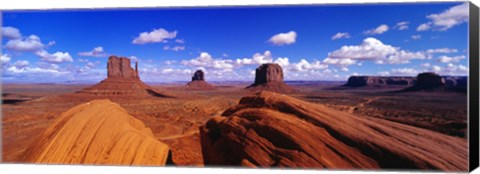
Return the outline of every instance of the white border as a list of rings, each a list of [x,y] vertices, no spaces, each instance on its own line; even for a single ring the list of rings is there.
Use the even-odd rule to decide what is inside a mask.
[[[383,0],[331,0],[327,1],[315,0],[228,0],[221,1],[209,0],[185,0],[165,1],[143,0],[0,0],[0,10],[29,10],[34,9],[38,10],[53,9],[81,9],[104,8],[130,8],[147,7],[182,7],[205,6],[234,6],[257,5],[319,4],[377,3],[426,2],[450,2],[453,0],[436,0],[432,1],[426,0],[395,0],[389,1]],[[353,173],[414,173],[414,172],[400,171],[379,172],[373,171],[343,171],[321,170],[308,170],[254,169],[224,168],[186,168],[164,167],[137,167],[93,166],[69,165],[44,165],[22,164],[0,164],[0,169],[1,173],[34,173],[38,174],[65,173],[73,174],[82,173],[121,173],[119,174],[134,173],[156,174],[163,173],[187,173],[187,172],[211,174],[233,174],[246,172],[256,174],[265,173],[286,174],[299,173],[303,174],[316,173],[336,173],[340,174]],[[416,173],[432,173],[430,172],[415,172]],[[480,173],[478,169],[474,173]]]

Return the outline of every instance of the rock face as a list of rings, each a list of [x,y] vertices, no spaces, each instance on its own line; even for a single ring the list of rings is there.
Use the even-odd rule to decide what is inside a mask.
[[[310,103],[284,95],[264,91],[255,95],[242,98],[238,105],[227,110],[220,116],[214,117],[200,128],[203,157],[206,165],[239,165],[253,167],[268,167],[273,166],[342,169],[377,169],[381,168],[400,169],[429,169],[449,171],[467,171],[467,139],[449,136],[428,130],[414,127],[381,119],[360,117],[319,104]]]
[[[192,77],[192,81],[186,84],[187,89],[198,90],[212,90],[216,88],[212,85],[206,82],[204,76],[204,72],[201,70],[197,70]]]
[[[203,81],[205,80],[204,77],[204,72],[201,70],[197,70],[192,77],[192,81],[199,80]]]
[[[422,73],[418,74],[417,79],[415,86],[422,89],[430,89],[438,87],[444,86],[445,83],[444,79],[437,74],[430,72],[424,72],[426,73]]]
[[[372,76],[350,76],[346,84],[343,86],[352,87],[394,87],[411,86],[415,84],[416,78],[414,77],[392,77]]]
[[[259,91],[264,90],[282,93],[290,93],[295,92],[297,91],[293,88],[284,83],[284,79],[282,67],[280,65],[273,63],[266,63],[268,64],[263,64],[259,66],[256,70],[255,77],[255,82],[246,88],[252,90]]]
[[[442,77],[435,73],[431,72],[424,72],[426,73],[421,73],[417,75],[417,81],[415,85],[411,87],[405,89],[402,91],[443,91],[447,90],[456,89],[456,88],[464,85],[465,93],[466,91],[466,79],[464,79],[463,84],[461,78],[458,78],[458,84],[457,82],[457,78],[451,77]],[[446,84],[448,80],[448,86],[447,88]]]
[[[139,77],[138,72],[138,61],[135,65],[135,69],[131,68],[130,63],[130,59],[124,57],[110,56],[107,65],[107,78],[98,83],[93,86],[89,87],[77,92],[78,93],[99,96],[107,96],[130,97],[143,97],[147,96],[162,97],[170,97],[166,95],[161,93],[142,82]]]
[[[31,146],[25,151],[23,161],[46,164],[85,164],[89,165],[93,164],[112,165],[141,165],[160,166],[166,164],[169,149],[167,145],[155,139],[151,130],[144,125],[141,121],[129,115],[126,110],[119,105],[108,100],[96,100],[76,106],[61,114]]]
[[[135,62],[135,69],[131,68],[131,64],[130,59],[124,57],[110,56],[107,65],[107,74],[108,78],[113,78],[134,79],[139,79],[138,72],[138,62]]]

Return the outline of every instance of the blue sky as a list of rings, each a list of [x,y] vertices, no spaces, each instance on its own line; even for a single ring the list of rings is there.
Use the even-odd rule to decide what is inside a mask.
[[[18,11],[2,11],[2,81],[7,82],[63,82],[67,81],[96,82],[106,77],[106,63],[108,56],[113,55],[129,57],[139,62],[141,80],[151,82],[188,81],[195,70],[202,69],[206,72],[206,79],[212,81],[236,80],[253,82],[255,69],[259,64],[271,62],[279,63],[283,67],[286,80],[345,80],[351,75],[414,76],[420,72],[431,71],[444,75],[468,75],[467,45],[468,41],[468,3],[456,2],[454,3],[415,3],[393,4],[340,5],[245,7],[109,9],[82,10]]]

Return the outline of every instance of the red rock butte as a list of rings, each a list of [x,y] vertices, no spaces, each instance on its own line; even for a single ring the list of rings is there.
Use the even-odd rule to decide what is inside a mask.
[[[205,81],[204,72],[201,70],[197,70],[192,77],[192,78],[191,82],[187,83],[186,87],[188,88],[186,89],[199,90],[211,90],[215,89],[215,87],[207,82]]]
[[[132,69],[130,59],[124,57],[110,56],[107,65],[107,78],[103,80],[99,83],[87,88],[77,92],[77,93],[93,95],[98,96],[123,96],[130,97],[134,96],[139,97],[145,96],[164,97],[170,97],[166,95],[159,92],[141,81],[139,76],[138,69],[138,62],[135,63],[135,69]]]
[[[255,77],[255,82],[246,88],[248,89],[256,91],[261,91],[263,90],[276,92],[281,93],[292,93],[298,91],[284,83],[284,79],[283,70],[281,66],[275,63],[266,63],[268,64],[263,64],[259,66],[256,70]]]

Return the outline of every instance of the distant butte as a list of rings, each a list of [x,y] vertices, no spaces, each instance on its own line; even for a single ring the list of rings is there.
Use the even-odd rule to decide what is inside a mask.
[[[412,86],[415,84],[416,78],[414,77],[392,77],[372,76],[350,76],[346,84],[343,86],[350,87],[401,87]]]
[[[132,69],[130,59],[124,57],[110,56],[107,63],[107,78],[103,80],[99,83],[87,88],[77,92],[78,93],[95,95],[96,96],[125,96],[129,97],[134,96],[140,96],[170,97],[166,95],[161,93],[142,82],[139,77],[138,70],[138,62],[135,63],[135,69]]]
[[[188,88],[186,89],[201,90],[211,90],[215,89],[215,87],[207,82],[205,81],[204,72],[201,70],[197,70],[192,77],[192,78],[191,82],[187,83],[186,87]]]
[[[267,91],[271,91],[279,93],[292,93],[298,91],[284,83],[284,79],[283,70],[281,66],[275,63],[266,63],[268,64],[263,64],[259,66],[256,70],[255,77],[255,82],[246,88],[248,89],[256,91],[266,90]]]

